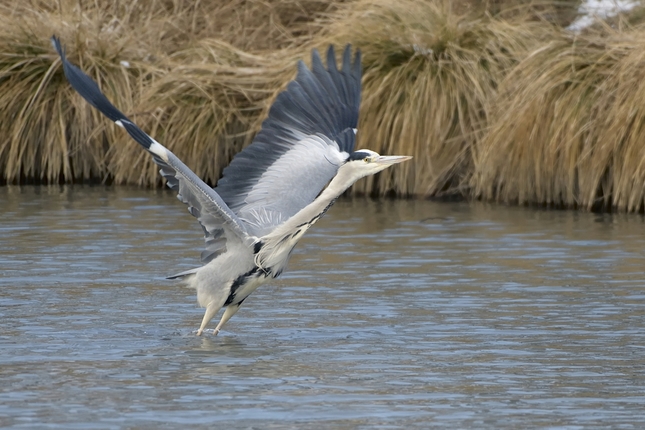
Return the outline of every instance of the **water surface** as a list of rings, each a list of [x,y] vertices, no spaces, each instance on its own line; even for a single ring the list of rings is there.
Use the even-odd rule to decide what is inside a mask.
[[[285,275],[255,292],[219,335],[194,336],[204,312],[196,306],[195,293],[163,277],[198,265],[202,231],[171,192],[110,187],[3,187],[0,196],[0,426],[16,428],[177,428],[188,425],[200,428],[302,428],[314,422],[317,428],[394,428],[399,426],[474,428],[640,428],[645,419],[645,224],[642,217],[538,210],[480,204],[360,199],[339,201],[299,244]]]

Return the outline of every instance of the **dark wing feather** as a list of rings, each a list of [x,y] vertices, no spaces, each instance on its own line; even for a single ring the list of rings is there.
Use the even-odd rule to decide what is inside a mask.
[[[250,231],[259,236],[267,233],[313,201],[335,174],[342,161],[354,148],[360,101],[361,87],[360,51],[356,52],[353,63],[351,57],[351,48],[348,44],[344,51],[342,69],[337,68],[333,47],[328,48],[326,69],[317,51],[312,53],[312,70],[308,69],[302,62],[298,62],[298,73],[294,81],[289,83],[286,90],[278,95],[261,130],[250,145],[238,154],[224,171],[216,190],[226,203],[240,218],[248,223]]]
[[[114,122],[123,127],[134,139],[153,155],[154,161],[161,167],[160,172],[166,179],[169,187],[178,192],[177,198],[187,205],[190,213],[197,218],[204,231],[206,249],[202,254],[202,260],[207,263],[224,250],[227,238],[234,237],[242,241],[250,240],[245,226],[215,191],[206,184],[180,160],[175,155],[144,132],[115,107],[111,103],[101,92],[97,84],[77,67],[72,65],[66,58],[58,37],[52,37],[53,44],[61,59],[66,77],[74,89],[93,106]]]

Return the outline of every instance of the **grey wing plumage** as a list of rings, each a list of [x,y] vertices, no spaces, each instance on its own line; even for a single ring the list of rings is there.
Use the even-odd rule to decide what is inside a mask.
[[[276,99],[260,131],[251,144],[237,155],[225,170],[215,189],[231,209],[243,220],[254,235],[261,236],[268,233],[311,203],[333,177],[340,166],[354,149],[361,93],[361,72],[360,51],[356,52],[353,62],[351,56],[351,49],[348,44],[344,52],[341,70],[337,68],[334,50],[330,47],[327,54],[327,68],[325,68],[317,51],[312,52],[312,70],[299,61],[297,76]]]
[[[246,227],[218,194],[206,184],[180,160],[171,152],[144,132],[115,107],[110,102],[100,90],[97,84],[88,76],[67,60],[63,49],[58,38],[52,37],[53,44],[61,59],[66,77],[74,89],[93,106],[118,125],[122,127],[140,144],[153,155],[154,160],[161,168],[160,172],[166,178],[168,186],[178,192],[177,198],[187,205],[190,213],[197,218],[204,231],[206,245],[206,249],[202,254],[202,260],[207,263],[224,250],[227,239],[234,238],[248,243],[253,240],[248,234]]]

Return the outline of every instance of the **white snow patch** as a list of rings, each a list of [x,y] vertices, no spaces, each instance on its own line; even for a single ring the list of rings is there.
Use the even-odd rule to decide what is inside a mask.
[[[597,18],[604,19],[615,16],[621,12],[625,12],[630,10],[637,6],[640,2],[636,0],[587,0],[581,4],[578,10],[580,16],[572,23],[567,28],[568,30],[578,32],[594,23]]]
[[[434,53],[432,49],[430,48],[426,48],[417,44],[413,44],[412,47],[415,53],[418,54],[425,56],[432,56]]]

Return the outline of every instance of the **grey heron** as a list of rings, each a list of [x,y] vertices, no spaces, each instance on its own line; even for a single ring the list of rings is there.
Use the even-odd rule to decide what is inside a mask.
[[[317,50],[313,50],[311,70],[299,60],[297,76],[276,98],[260,130],[250,145],[235,156],[214,188],[209,187],[174,154],[139,128],[110,102],[92,79],[68,61],[58,38],[53,35],[52,42],[62,62],[65,76],[73,88],[94,107],[129,133],[131,137],[150,153],[170,188],[177,191],[177,198],[188,206],[188,210],[198,221],[203,229],[206,246],[201,255],[203,266],[168,277],[172,279],[180,278],[196,290],[199,304],[207,309],[196,335],[201,335],[209,322],[221,309],[226,308],[213,334],[218,334],[227,321],[238,311],[245,299],[261,285],[282,273],[296,244],[306,231],[320,219],[341,194],[359,179],[411,158],[407,156],[382,156],[368,149],[354,150],[361,92],[361,54],[357,49],[353,61],[349,44],[344,50],[341,68],[337,67],[333,45],[328,48],[326,69]]]

